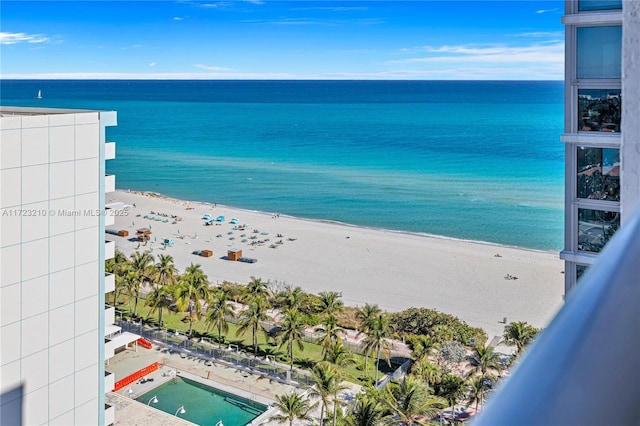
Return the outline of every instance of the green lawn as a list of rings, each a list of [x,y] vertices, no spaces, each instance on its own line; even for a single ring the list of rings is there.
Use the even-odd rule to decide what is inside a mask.
[[[363,370],[364,362],[364,356],[355,354],[356,364],[345,367],[338,367],[345,379],[359,384],[372,383],[375,378],[375,362],[371,357],[368,362],[368,373],[366,377]],[[300,351],[295,343],[293,353],[295,367],[309,370],[317,363],[322,360],[322,350],[321,345],[304,342],[304,351]],[[273,355],[280,363],[289,364],[289,359],[287,353],[286,342],[281,348],[271,339],[267,340],[263,332],[258,333],[258,356]],[[234,324],[229,323],[229,332],[222,335],[223,347],[229,344],[238,345],[239,349],[250,354],[253,353],[251,330],[249,330],[243,335],[236,335],[238,327]],[[182,334],[187,334],[189,329],[189,322],[187,314],[170,311],[165,309],[162,316],[163,323],[169,332],[178,331]],[[137,310],[138,318],[131,318],[128,301],[119,303],[116,309],[122,312],[125,319],[129,318],[138,321],[141,317],[144,323],[153,326],[158,326],[158,311],[149,316],[150,307],[144,306],[144,300],[140,299]],[[193,338],[205,337],[217,343],[217,328],[211,327],[208,331],[204,319],[200,320],[193,319]],[[380,377],[391,370],[385,361],[380,361]],[[110,303],[114,301],[107,299]]]

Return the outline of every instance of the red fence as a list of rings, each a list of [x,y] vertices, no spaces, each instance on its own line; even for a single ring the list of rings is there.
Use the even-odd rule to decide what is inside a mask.
[[[130,384],[136,381],[146,375],[158,370],[158,361],[116,382],[114,386],[114,391],[117,391]]]
[[[147,349],[152,349],[152,343],[145,339],[141,337],[137,340],[138,345],[139,345]]]

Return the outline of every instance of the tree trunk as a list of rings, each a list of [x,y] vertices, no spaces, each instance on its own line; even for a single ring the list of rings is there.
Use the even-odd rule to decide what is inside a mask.
[[[376,375],[375,380],[376,384],[377,384],[379,373],[379,349],[377,346],[376,351]]]

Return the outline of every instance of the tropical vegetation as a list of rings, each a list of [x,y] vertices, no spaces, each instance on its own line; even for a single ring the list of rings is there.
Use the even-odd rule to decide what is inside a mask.
[[[480,329],[471,327],[453,316],[428,309],[412,308],[396,313],[384,313],[377,305],[369,304],[355,308],[345,306],[340,293],[332,291],[310,294],[297,287],[268,282],[253,276],[246,285],[226,282],[212,286],[199,264],[191,264],[181,274],[170,255],[159,255],[156,260],[151,252],[137,252],[128,257],[117,251],[105,264],[106,271],[115,275],[115,291],[107,298],[126,316],[169,330],[179,331],[191,338],[207,338],[218,343],[219,348],[228,342],[254,355],[277,361],[292,371],[295,367],[308,369],[312,386],[308,395],[318,399],[318,409],[302,394],[281,395],[275,403],[281,412],[275,419],[291,424],[297,419],[344,425],[381,425],[386,424],[421,425],[442,417],[443,409],[464,404],[480,409],[501,374],[504,362],[486,342],[486,334]],[[412,366],[402,379],[378,382],[381,373],[392,371],[392,339],[403,339],[411,350]],[[503,342],[515,346],[516,355],[522,352],[540,331],[525,322],[514,322],[505,326]],[[364,391],[348,406],[338,402],[338,396],[347,386],[347,380],[363,385]],[[359,347],[345,338],[349,328],[361,338]],[[456,420],[454,414],[446,420]]]

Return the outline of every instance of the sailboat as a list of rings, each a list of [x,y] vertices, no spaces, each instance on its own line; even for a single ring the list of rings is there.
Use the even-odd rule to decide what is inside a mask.
[[[37,99],[41,99],[43,98],[42,96],[42,92],[43,91],[39,90],[37,95],[36,97]]]

